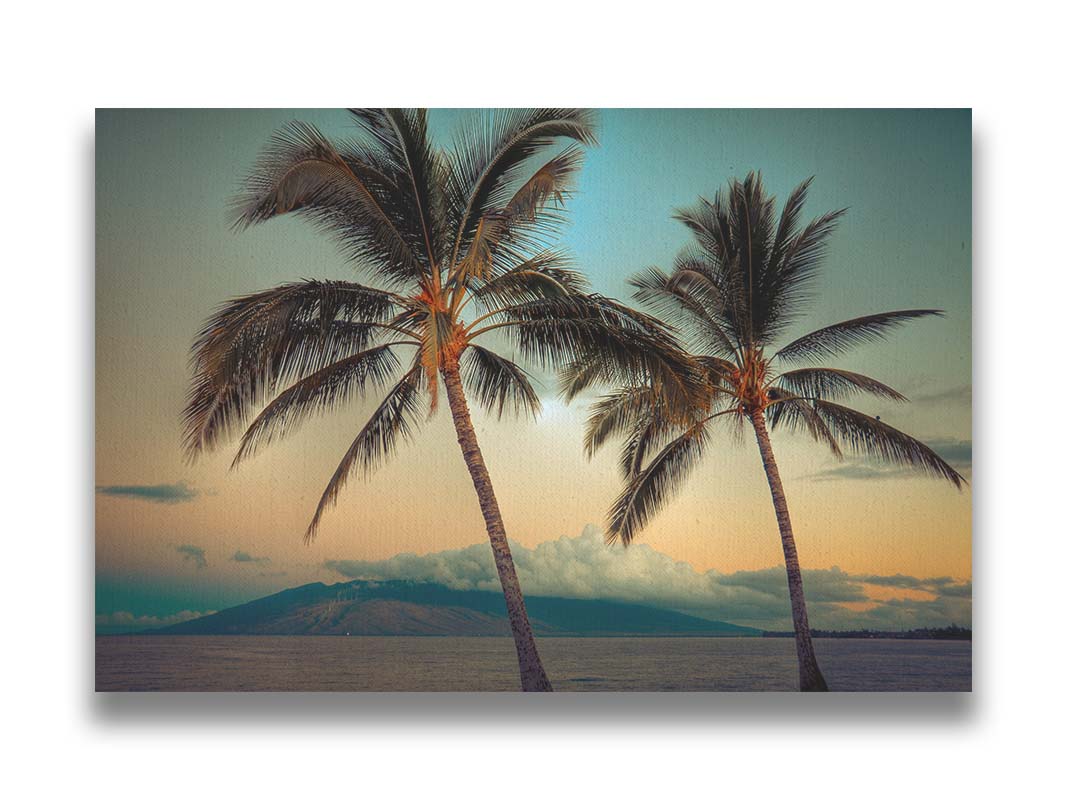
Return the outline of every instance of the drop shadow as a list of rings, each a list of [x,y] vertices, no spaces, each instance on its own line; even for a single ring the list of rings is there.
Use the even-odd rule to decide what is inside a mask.
[[[89,618],[85,621],[78,681],[84,689],[82,712],[91,725],[113,728],[243,727],[254,724],[350,728],[354,725],[373,725],[376,730],[422,727],[472,728],[489,725],[510,729],[548,731],[561,725],[591,727],[614,723],[668,724],[675,728],[728,726],[734,731],[773,725],[807,730],[845,726],[858,730],[913,729],[918,726],[956,728],[975,724],[985,715],[984,688],[989,681],[981,666],[991,663],[984,645],[992,637],[981,635],[975,638],[973,693],[832,693],[824,696],[795,693],[561,693],[540,696],[499,693],[95,693],[95,639],[92,614],[95,604],[95,480],[95,130],[87,129],[82,145],[86,156],[83,175],[85,264],[80,278],[84,301],[82,309],[84,413],[83,463],[85,474],[81,499],[85,522],[81,545],[85,566],[81,595]],[[984,319],[991,310],[987,266],[983,261],[982,204],[974,202],[985,186],[980,132],[972,130],[972,307]],[[982,553],[988,497],[973,494],[982,471],[980,455],[973,469],[972,498],[973,509],[972,552],[974,583],[989,587]],[[974,398],[972,435],[991,426],[982,397],[988,371],[984,359],[986,336],[981,327],[972,327]],[[974,602],[973,626],[984,632],[982,602]]]
[[[81,441],[81,466],[83,473],[77,498],[84,522],[84,535],[79,537],[79,549],[84,569],[79,571],[81,582],[79,596],[83,599],[78,612],[78,619],[83,659],[78,674],[79,683],[91,692],[95,684],[95,604],[96,565],[95,512],[95,409],[96,333],[95,327],[96,273],[96,141],[94,124],[81,133],[78,144],[84,158],[81,180],[84,215],[81,220],[80,236],[83,242],[84,263],[75,271],[80,291],[79,320],[76,330],[81,331],[81,368],[79,379],[83,400],[81,407],[83,429]]]
[[[833,727],[845,723],[873,729],[934,724],[956,726],[972,722],[979,711],[975,696],[967,693],[802,695],[798,693],[679,694],[655,693],[560,693],[544,696],[515,694],[347,693],[196,693],[98,694],[90,702],[91,721],[102,726],[174,727],[264,724],[332,726],[373,725],[377,730],[412,726],[457,728],[490,725],[521,729],[572,726],[598,726],[605,723],[664,723],[673,726],[727,726],[734,729],[774,724],[789,727]]]
[[[985,521],[992,518],[991,496],[977,491],[981,485],[985,455],[984,441],[993,441],[992,432],[994,421],[986,406],[988,376],[993,375],[992,364],[986,363],[991,351],[987,345],[988,331],[974,320],[992,319],[994,311],[990,282],[991,276],[990,265],[985,262],[986,244],[984,216],[991,198],[986,195],[985,167],[982,159],[986,154],[981,131],[974,128],[972,111],[971,266],[972,290],[971,302],[972,310],[971,345],[972,349],[972,469],[970,493],[972,509],[971,544],[972,586],[982,586],[981,592],[976,596],[972,590],[972,629],[980,633],[974,637],[972,648],[972,686],[981,697],[983,687],[989,686],[989,676],[982,670],[995,662],[987,644],[994,640],[986,620],[993,619],[984,614],[984,603],[992,602],[994,586],[984,555],[984,549],[989,533]]]

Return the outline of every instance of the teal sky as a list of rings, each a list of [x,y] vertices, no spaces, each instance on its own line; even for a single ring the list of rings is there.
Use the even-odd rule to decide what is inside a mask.
[[[327,558],[383,559],[405,550],[423,553],[481,541],[477,512],[449,430],[437,419],[426,431],[435,455],[391,472],[367,484],[352,483],[350,512],[361,513],[367,503],[396,506],[360,536],[333,531],[319,552],[297,546],[303,522],[345,445],[338,444],[357,416],[310,426],[239,474],[226,472],[232,448],[191,469],[180,459],[178,417],[186,390],[188,343],[205,316],[226,298],[299,278],[354,278],[331,242],[297,219],[281,219],[239,236],[227,228],[227,204],[273,130],[293,119],[308,120],[335,137],[354,132],[344,112],[336,110],[97,112],[97,485],[121,487],[189,483],[197,499],[156,504],[118,497],[97,497],[98,612],[156,613],[194,607],[187,586],[199,587],[201,609],[315,578]],[[887,381],[917,400],[893,422],[917,436],[970,448],[971,132],[970,111],[605,110],[600,112],[599,147],[588,151],[562,241],[599,292],[629,299],[625,278],[652,263],[667,267],[687,237],[670,213],[751,170],[761,170],[768,190],[782,198],[805,177],[815,176],[805,215],[848,206],[848,213],[832,241],[817,299],[796,332],[863,314],[900,308],[939,307],[947,318],[911,326],[883,346],[864,348],[837,363]],[[616,488],[612,455],[588,465],[579,455],[581,409],[550,409],[537,428],[476,418],[496,485],[521,486],[539,465],[549,470],[539,491],[501,489],[501,502],[513,536],[530,545],[579,532],[586,523],[600,521]],[[833,531],[850,509],[869,508],[874,488],[903,487],[897,498],[954,519],[954,538],[938,543],[927,573],[970,578],[970,500],[910,481],[804,481],[830,462],[782,444],[787,482],[792,469],[800,521],[819,531]],[[747,535],[708,540],[705,517],[724,511],[696,495],[673,507],[651,545],[702,570],[773,567],[776,542],[750,545]],[[816,567],[842,564],[853,571],[919,574],[921,564],[884,558],[873,539],[867,546],[828,534],[809,545]],[[768,505],[748,447],[738,448],[725,472],[745,471],[744,481],[721,475],[723,491],[741,499],[723,508],[748,526],[742,503]],[[428,515],[418,511],[436,485],[439,499],[461,495],[462,506],[439,539],[426,534]],[[267,556],[272,567],[254,580],[218,566],[236,549]],[[443,145],[470,111],[434,110],[430,124]],[[513,463],[507,449],[524,436],[551,455],[533,463]],[[215,575],[174,555],[184,543],[205,548]],[[560,503],[539,521],[531,510],[546,492],[559,491]],[[821,520],[816,509],[831,499],[840,506],[834,519]],[[581,495],[567,491],[578,469],[587,470]],[[398,489],[397,476],[421,490]],[[442,480],[442,464],[457,475]]]
[[[810,174],[816,178],[807,203],[811,213],[842,207],[850,209],[833,242],[821,296],[804,325],[815,326],[869,311],[935,305],[948,312],[935,337],[909,353],[910,377],[925,380],[944,373],[949,349],[959,357],[948,383],[970,381],[969,337],[970,325],[970,112],[917,110],[604,110],[600,112],[600,147],[589,150],[570,209],[571,224],[564,241],[600,292],[627,298],[626,276],[650,264],[668,264],[685,240],[682,227],[671,219],[671,210],[713,193],[731,177],[761,169],[769,189],[781,197]],[[166,336],[177,329],[189,334],[187,303],[205,298],[200,313],[231,294],[299,277],[338,276],[347,271],[330,243],[296,220],[281,220],[245,237],[234,236],[226,228],[226,204],[272,131],[294,118],[313,122],[329,134],[344,136],[353,132],[344,112],[332,110],[190,111],[100,112],[97,125],[99,290],[121,296],[140,291],[166,300],[162,307],[97,317],[100,335]],[[434,110],[430,121],[444,143],[472,111]],[[140,242],[130,242],[130,229],[138,231]]]

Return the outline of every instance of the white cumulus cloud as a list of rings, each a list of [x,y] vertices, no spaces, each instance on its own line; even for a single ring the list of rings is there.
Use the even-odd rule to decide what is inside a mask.
[[[601,532],[591,524],[577,537],[563,537],[528,548],[512,542],[513,557],[526,595],[613,599],[678,610],[708,618],[770,629],[789,629],[790,609],[784,567],[724,574],[715,570],[697,571],[689,563],[676,560],[643,543],[626,548],[605,545]],[[805,590],[813,626],[825,628],[889,628],[939,626],[951,623],[970,626],[970,585],[945,579],[931,582],[899,576],[851,575],[837,568],[804,571]],[[381,561],[328,561],[324,566],[347,578],[369,580],[413,580],[433,582],[455,589],[499,591],[499,584],[488,543],[424,555],[402,554]],[[875,601],[868,597],[866,584],[886,585],[892,583],[919,583],[930,599]],[[875,604],[865,610],[856,610],[843,603]]]

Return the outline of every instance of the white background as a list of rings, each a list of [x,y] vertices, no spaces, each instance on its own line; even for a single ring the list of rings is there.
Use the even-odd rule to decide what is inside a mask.
[[[393,797],[417,795],[727,797],[1046,795],[1062,784],[1064,520],[1053,513],[1066,489],[1062,479],[1065,225],[1063,23],[1046,4],[792,2],[596,4],[590,2],[490,3],[216,3],[13,4],[5,8],[3,66],[2,294],[3,542],[2,775],[7,796],[215,797],[224,795]],[[474,697],[95,697],[92,692],[92,610],[93,107],[98,106],[380,105],[974,106],[975,498],[975,693],[967,697],[634,696]]]

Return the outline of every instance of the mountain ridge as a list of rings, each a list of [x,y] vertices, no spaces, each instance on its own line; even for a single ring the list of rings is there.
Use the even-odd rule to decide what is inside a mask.
[[[502,593],[452,589],[436,583],[403,580],[375,581],[354,580],[332,584],[316,582],[292,588],[198,618],[141,632],[153,635],[293,635],[510,636],[510,630]],[[615,600],[530,596],[525,599],[533,630],[538,636],[761,636],[761,630],[658,608]]]

